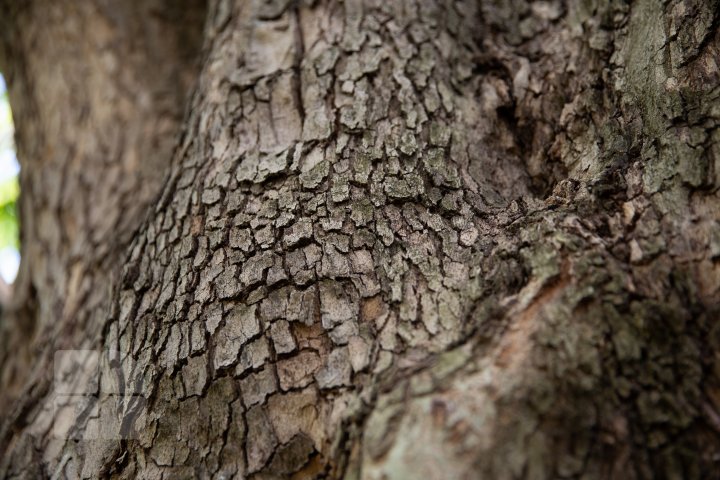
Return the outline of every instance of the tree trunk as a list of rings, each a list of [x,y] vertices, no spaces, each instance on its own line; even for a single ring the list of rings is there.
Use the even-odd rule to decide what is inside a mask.
[[[21,163],[22,268],[2,321],[2,409],[0,476],[7,478],[330,478],[365,479],[720,478],[720,2],[714,0],[460,1],[303,0],[180,2],[170,0],[4,1],[1,68],[8,78]],[[182,120],[183,99],[192,87],[189,108]]]

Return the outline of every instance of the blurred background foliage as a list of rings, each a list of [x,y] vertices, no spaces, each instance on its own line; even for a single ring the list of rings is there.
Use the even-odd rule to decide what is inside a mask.
[[[17,203],[19,192],[19,165],[16,157],[13,138],[14,129],[6,85],[1,74],[0,77],[0,275],[7,283],[11,283],[15,278],[19,264],[19,233]]]

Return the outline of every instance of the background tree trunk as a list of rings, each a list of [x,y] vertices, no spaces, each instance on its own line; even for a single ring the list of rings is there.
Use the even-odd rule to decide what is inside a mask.
[[[716,0],[561,1],[214,1],[58,1],[48,5],[38,1],[3,3],[3,72],[7,73],[21,165],[22,265],[13,303],[3,317],[1,476],[72,478],[493,478],[717,478],[720,470],[720,128],[720,6]],[[98,378],[75,375],[72,396],[57,386],[67,349],[101,351]],[[194,93],[181,123],[182,98],[193,83]],[[200,72],[192,65],[202,46]]]

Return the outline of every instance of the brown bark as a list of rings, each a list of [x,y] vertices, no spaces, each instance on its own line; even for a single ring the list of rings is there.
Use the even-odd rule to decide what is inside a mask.
[[[0,403],[4,410],[0,449],[5,449],[15,430],[23,428],[27,409],[52,391],[53,356],[60,349],[95,348],[101,333],[103,312],[107,310],[114,278],[118,276],[125,249],[160,186],[180,125],[184,100],[196,74],[195,57],[200,45],[204,4],[196,1],[168,2],[139,0],[126,2],[22,1],[0,2],[2,29],[2,72],[7,79],[16,130],[16,142],[22,166],[20,196],[22,261],[11,304],[5,306],[0,335],[1,378]]]
[[[24,385],[23,396],[9,392],[1,439],[3,476],[150,478],[712,478],[720,469],[720,326],[720,150],[720,15],[717,1],[558,2],[486,1],[211,1],[204,20],[197,5],[97,2],[8,6],[12,28],[4,28],[3,45],[22,165],[23,264],[16,316],[3,319],[3,329],[17,336],[3,347],[3,385]],[[71,420],[57,409],[57,350],[103,351],[98,384],[84,386],[99,402]],[[204,22],[202,63],[188,114],[179,127],[180,98],[194,79],[191,57],[202,41],[187,30]],[[178,139],[170,162],[170,138]]]

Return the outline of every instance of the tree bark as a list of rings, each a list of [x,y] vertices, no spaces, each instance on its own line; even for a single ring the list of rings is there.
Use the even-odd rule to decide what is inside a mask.
[[[4,6],[2,72],[7,71],[21,163],[22,266],[14,301],[3,316],[1,476],[8,478],[334,478],[363,479],[720,478],[720,442],[720,4],[717,0],[559,1],[229,1],[58,1],[49,6],[38,0]],[[96,375],[71,374],[72,392],[61,389],[63,366],[82,351],[97,352]],[[179,117],[189,85],[195,85],[186,116]]]

